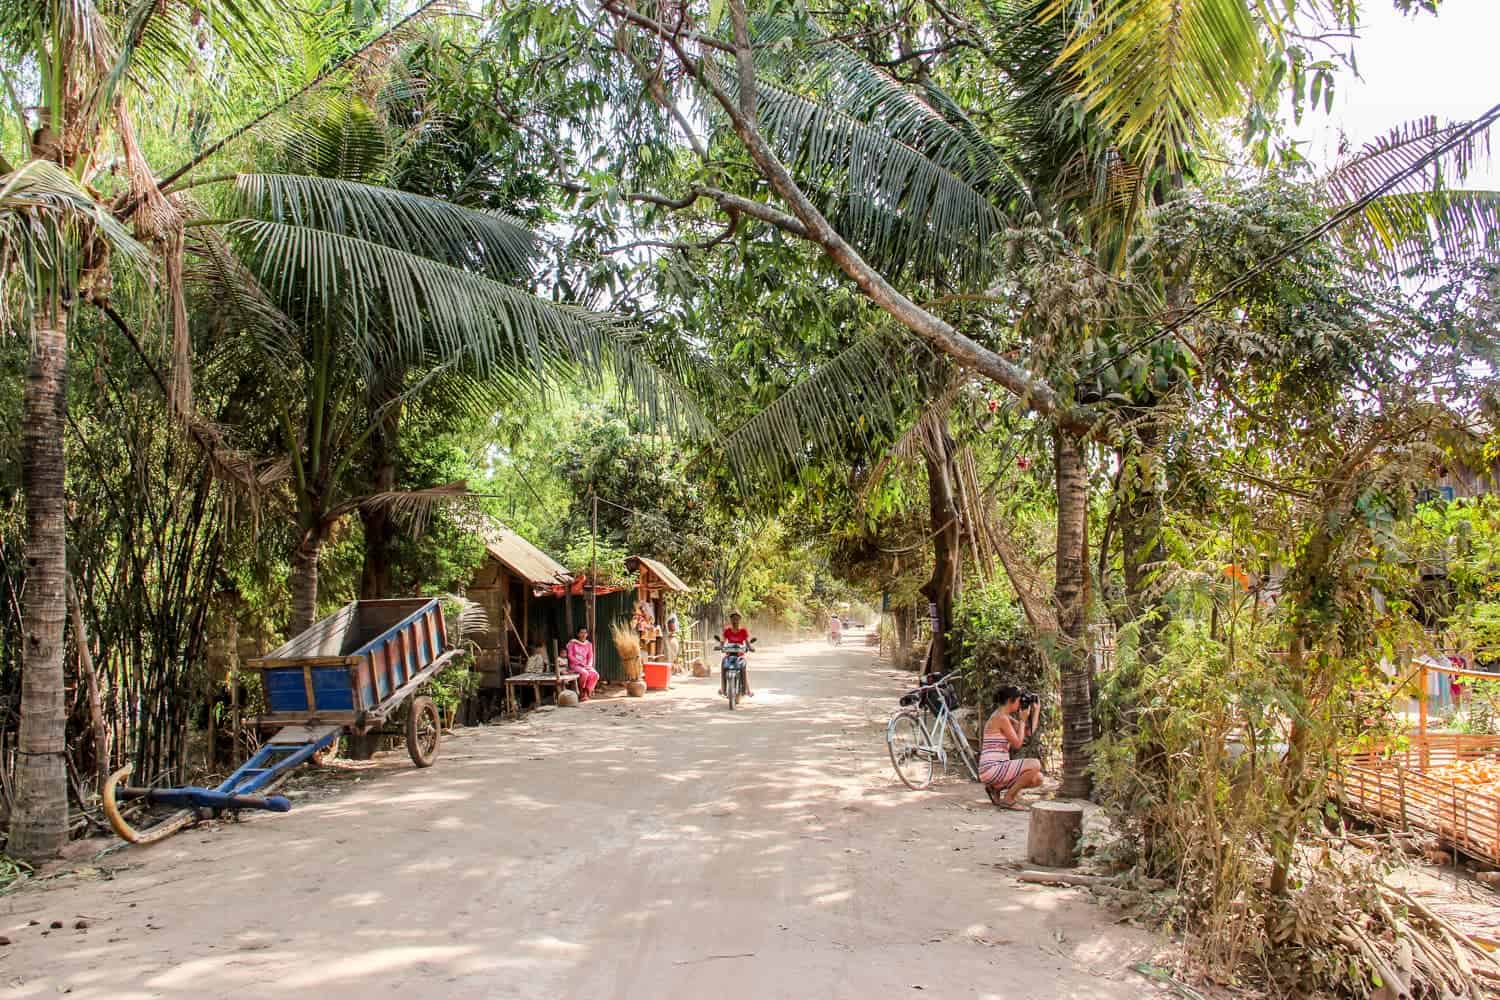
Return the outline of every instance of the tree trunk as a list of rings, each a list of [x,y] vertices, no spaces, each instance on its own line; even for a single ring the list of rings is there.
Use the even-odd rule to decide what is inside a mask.
[[[897,666],[904,668],[907,664],[911,647],[912,627],[912,609],[908,606],[901,606],[893,609],[892,615],[895,632],[895,638],[896,648],[895,653]]]
[[[1116,669],[1130,672],[1119,677],[1118,690],[1138,693],[1143,697],[1124,696],[1111,712],[1098,715],[1101,732],[1114,728],[1138,729],[1148,735],[1137,747],[1135,766],[1137,780],[1160,796],[1169,781],[1167,751],[1158,736],[1165,721],[1162,708],[1147,708],[1142,670],[1155,664],[1161,656],[1160,638],[1166,625],[1165,605],[1149,578],[1166,556],[1163,539],[1164,503],[1157,469],[1160,458],[1155,451],[1160,438],[1159,427],[1150,416],[1138,429],[1137,437],[1119,452],[1120,466],[1116,503],[1127,619],[1138,623],[1138,652],[1134,662]],[[1165,845],[1164,855],[1170,856],[1171,834],[1148,809],[1138,819],[1142,853],[1151,872],[1157,871],[1158,845]]]
[[[1125,451],[1119,521],[1126,606],[1131,619],[1140,621],[1139,646],[1142,659],[1153,664],[1159,656],[1158,641],[1165,624],[1162,602],[1154,594],[1150,578],[1166,557],[1163,539],[1164,503],[1156,469],[1161,457],[1155,452],[1160,430],[1149,420],[1140,427],[1136,443]]]
[[[942,674],[951,668],[949,653],[949,632],[953,622],[953,604],[960,588],[962,528],[955,492],[954,442],[940,420],[935,420],[925,448],[931,519],[933,534],[934,568],[930,579],[922,588],[922,592],[937,611],[928,670]]]
[[[1282,943],[1286,934],[1279,929],[1290,889],[1290,870],[1295,856],[1299,831],[1303,817],[1302,791],[1309,734],[1307,726],[1301,715],[1302,706],[1298,704],[1288,739],[1288,750],[1284,760],[1283,789],[1284,796],[1283,817],[1272,839],[1272,867],[1267,886],[1273,903],[1266,909],[1265,930],[1272,943]],[[1294,629],[1286,657],[1286,666],[1297,696],[1301,695],[1306,649],[1302,635]]]
[[[22,689],[14,807],[9,826],[8,855],[31,863],[57,856],[66,844],[68,827],[64,669],[64,626],[66,607],[65,451],[67,311],[58,309],[49,315],[39,312],[24,390],[22,484],[26,499],[25,581],[22,632]]]
[[[1059,793],[1066,797],[1086,798],[1090,794],[1089,745],[1093,738],[1091,673],[1086,640],[1086,559],[1084,536],[1087,507],[1087,481],[1081,442],[1068,432],[1054,431],[1057,504],[1057,546],[1054,596],[1058,615],[1057,657],[1060,676],[1063,722],[1062,740],[1063,774]]]
[[[396,488],[396,455],[399,438],[401,407],[396,401],[404,384],[404,372],[382,372],[377,373],[369,398],[370,419],[379,425],[370,437],[370,485],[372,493],[388,493]],[[359,513],[364,529],[364,552],[359,595],[361,599],[377,599],[391,596],[391,573],[392,551],[397,533],[386,504],[361,506]]]
[[[314,529],[306,531],[293,557],[291,581],[292,603],[291,635],[295,636],[310,627],[316,619],[318,592],[318,563],[322,540],[321,533]]]

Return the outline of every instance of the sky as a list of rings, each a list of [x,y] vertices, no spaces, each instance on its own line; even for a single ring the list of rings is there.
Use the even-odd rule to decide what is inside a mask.
[[[1335,158],[1340,130],[1355,149],[1397,125],[1424,115],[1437,115],[1440,121],[1469,119],[1500,102],[1500,0],[1442,0],[1439,13],[1404,16],[1394,11],[1392,0],[1365,0],[1365,23],[1354,49],[1361,79],[1345,74],[1338,83],[1332,112],[1308,113],[1292,134],[1309,141],[1306,153],[1315,163],[1330,164]],[[1470,175],[1466,187],[1500,188],[1500,129],[1492,133],[1492,156]]]

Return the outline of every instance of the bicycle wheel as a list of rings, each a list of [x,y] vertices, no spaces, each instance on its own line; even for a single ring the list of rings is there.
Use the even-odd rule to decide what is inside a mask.
[[[924,790],[932,784],[935,755],[929,745],[918,714],[911,710],[904,710],[895,714],[888,723],[887,734],[888,749],[892,763],[900,780],[908,787],[914,790]]]
[[[955,747],[971,779],[975,781],[979,780],[977,758],[970,742],[957,719],[951,713],[947,718],[948,737]]]

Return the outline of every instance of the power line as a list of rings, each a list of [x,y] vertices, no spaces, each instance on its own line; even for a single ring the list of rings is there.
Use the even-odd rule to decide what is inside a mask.
[[[1366,208],[1375,200],[1390,192],[1410,177],[1424,169],[1450,150],[1486,129],[1500,117],[1499,103],[1454,132],[1451,136],[1355,201],[1343,207],[1323,222],[1230,282],[1174,320],[1123,351],[1117,358],[1103,363],[1082,374],[1078,380],[1089,379],[1114,365],[1121,359],[1151,345],[1169,335],[1178,335],[1182,327],[1234,292],[1299,250],[1320,238]]]

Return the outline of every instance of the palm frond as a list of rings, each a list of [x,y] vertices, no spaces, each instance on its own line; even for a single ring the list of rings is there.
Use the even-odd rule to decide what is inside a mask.
[[[1182,163],[1183,151],[1199,144],[1219,121],[1239,110],[1260,74],[1265,52],[1259,27],[1246,0],[1052,0],[1039,15],[1045,20],[1062,19],[1068,26],[1072,39],[1056,63],[1077,75],[1084,104],[1114,130],[1121,145],[1132,150],[1137,163],[1166,162],[1170,168]]]
[[[539,246],[535,236],[518,221],[490,211],[468,209],[443,200],[376,185],[312,175],[270,174],[239,174],[235,183],[236,197],[242,212],[272,221],[315,228],[397,248],[458,267],[498,277],[524,275],[528,270]]]
[[[212,46],[216,63],[227,58],[265,77],[279,54],[270,41],[288,30],[288,18],[296,15],[274,0],[209,0],[195,4],[165,3],[155,0],[134,0],[118,18],[112,33],[119,43],[96,55],[101,67],[107,66],[95,90],[96,104],[101,110],[109,105],[126,78],[138,78],[148,89],[169,88],[179,81],[183,72],[203,59],[202,48]],[[99,18],[99,35],[110,35]]]
[[[879,124],[882,130],[973,187],[987,190],[998,186],[1021,185],[1020,176],[1005,152],[984,137],[949,98],[934,86],[918,91],[900,82],[841,41],[830,38],[815,22],[772,16],[758,19],[753,26],[759,70],[782,86],[836,108],[859,121]]]
[[[757,479],[781,482],[817,459],[836,454],[854,444],[867,455],[875,455],[905,430],[911,413],[927,397],[931,372],[939,367],[939,360],[928,348],[898,330],[883,325],[828,360],[761,411],[721,438],[714,446],[742,481]]]
[[[1395,182],[1389,193],[1371,200],[1348,231],[1354,240],[1379,257],[1392,256],[1399,267],[1413,267],[1437,253],[1453,260],[1495,255],[1500,248],[1500,192],[1450,187],[1451,182],[1463,182],[1475,167],[1489,158],[1489,128],[1473,129],[1473,123],[1441,124],[1431,116],[1400,125],[1336,165],[1323,181],[1335,206],[1352,205]]]
[[[473,503],[475,498],[469,493],[467,482],[460,480],[424,489],[380,492],[352,500],[333,509],[327,517],[341,517],[358,507],[388,512],[395,519],[405,522],[412,537],[419,537],[425,532],[432,515],[439,506],[464,502]]]
[[[840,109],[797,94],[769,81],[757,80],[761,130],[805,185],[821,197],[829,217],[841,232],[873,260],[894,271],[917,269],[922,275],[959,273],[967,281],[980,280],[992,270],[985,253],[1005,224],[1000,209],[972,184],[877,124],[864,123]],[[726,90],[736,88],[726,76]]]
[[[632,396],[669,421],[702,422],[694,402],[677,381],[646,357],[632,329],[610,317],[543,299],[497,280],[385,244],[325,230],[255,219],[239,219],[227,226],[248,265],[272,296],[284,304],[300,303],[306,315],[291,314],[297,322],[335,324],[358,342],[357,351],[419,365],[439,365],[471,372],[478,378],[516,378],[543,386],[560,376],[597,379],[608,370]]]
[[[991,269],[985,253],[1002,225],[1001,206],[1026,192],[1012,163],[939,95],[919,92],[896,81],[842,43],[828,38],[814,23],[767,16],[756,21],[757,97],[761,130],[844,235],[885,268],[973,279]],[[738,75],[728,71],[716,73],[719,84],[732,94],[738,92]]]
[[[291,379],[289,361],[298,356],[300,335],[296,325],[264,289],[257,278],[217,232],[206,227],[196,227],[189,231],[187,248],[190,253],[186,276],[192,287],[206,290],[227,316],[254,339],[258,353],[275,377],[285,382]]]
[[[915,417],[895,441],[884,451],[856,490],[856,504],[862,507],[870,496],[880,485],[888,473],[897,466],[917,460],[923,456],[926,443],[932,436],[932,421],[945,419],[964,387],[964,379],[952,379]]]
[[[132,269],[144,271],[150,267],[150,252],[63,169],[48,161],[33,160],[0,178],[0,277],[13,277],[18,280],[4,282],[4,297],[12,308],[5,311],[28,315],[34,308],[34,296],[45,286],[74,282],[69,273],[85,264],[86,246],[96,243],[109,249],[110,258]],[[98,251],[87,251],[90,257],[99,259]]]
[[[443,594],[440,599],[446,604],[455,604],[459,610],[456,619],[450,619],[446,622],[450,644],[460,644],[470,640],[476,640],[492,631],[492,624],[483,605],[464,596],[455,594]]]
[[[1480,190],[1439,190],[1417,193],[1388,195],[1374,200],[1365,208],[1353,229],[1359,239],[1379,256],[1393,258],[1398,267],[1409,269],[1419,267],[1437,257],[1452,261],[1475,259],[1500,259],[1500,191]]]

